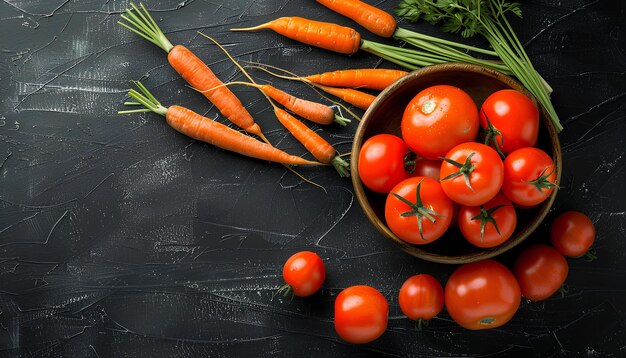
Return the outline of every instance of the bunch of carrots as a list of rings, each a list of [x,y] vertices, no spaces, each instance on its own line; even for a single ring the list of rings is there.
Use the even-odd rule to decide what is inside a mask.
[[[127,105],[142,106],[142,108],[123,111],[119,113],[154,112],[165,116],[168,124],[181,133],[224,149],[251,157],[288,165],[332,165],[343,178],[349,176],[349,165],[330,143],[300,120],[296,116],[321,125],[336,123],[345,127],[351,120],[336,114],[331,106],[298,98],[269,84],[258,84],[228,53],[221,45],[207,35],[199,33],[220,47],[250,81],[223,83],[204,62],[184,46],[171,44],[144,6],[131,4],[131,8],[125,11],[119,24],[161,48],[168,54],[168,62],[187,82],[189,86],[201,93],[230,121],[246,133],[236,130],[193,112],[176,106],[164,108],[144,86],[136,82],[139,91],[131,90],[128,94],[136,101],[127,101]],[[422,50],[410,49],[381,44],[365,40],[353,29],[335,24],[310,20],[298,17],[283,17],[255,27],[231,30],[244,31],[268,28],[292,39],[315,46],[350,55],[361,49],[410,69],[451,61],[481,64],[511,74],[507,65],[499,61],[478,59],[466,53],[470,51],[492,56],[492,51],[443,40],[399,28],[391,15],[359,0],[316,0],[321,4],[353,20],[377,35],[396,38],[407,42]],[[344,70],[306,76],[301,76],[269,65],[255,64],[254,66],[281,78],[300,81],[314,88],[327,93],[357,108],[367,110],[377,96],[362,90],[382,90],[407,73],[407,71],[383,69],[364,69]],[[316,160],[308,160],[291,155],[273,146],[237,96],[228,87],[233,85],[245,85],[258,89],[269,102],[277,119],[311,154]],[[271,70],[280,70],[285,74],[279,74]],[[343,107],[358,120],[356,115]]]
[[[559,132],[562,127],[549,97],[552,89],[533,67],[509,26],[505,35],[489,36],[490,43],[494,49],[484,49],[426,35],[399,27],[391,15],[382,10],[358,0],[315,0],[320,4],[354,21],[376,35],[387,38],[392,37],[407,43],[416,48],[397,47],[364,39],[356,30],[332,23],[316,21],[300,17],[283,17],[252,27],[230,29],[234,31],[248,31],[264,29],[270,29],[288,38],[307,44],[336,52],[350,55],[362,50],[373,54],[411,70],[426,66],[448,62],[460,62],[480,65],[497,70],[508,75],[515,75],[538,100]],[[437,12],[431,19],[438,19],[446,14],[450,17],[455,17],[445,12],[462,6],[449,1],[423,0]],[[491,0],[499,3],[500,8],[492,4],[498,16],[502,16],[504,6],[515,7],[518,3],[504,3],[504,0]],[[472,56],[469,51],[485,56],[490,56],[495,59],[484,59]],[[503,43],[509,41],[514,43],[515,50],[509,49]],[[471,16],[480,17],[467,7],[463,7]],[[458,27],[463,27],[463,20],[455,18]],[[419,13],[420,7],[416,4],[411,10]],[[480,10],[482,1],[472,2]]]
[[[142,112],[153,112],[164,116],[168,124],[177,131],[192,138],[250,157],[288,165],[333,165],[342,178],[349,176],[349,164],[342,158],[331,144],[301,121],[295,115],[321,125],[328,125],[334,122],[344,126],[351,120],[336,114],[332,107],[296,97],[268,84],[258,84],[228,53],[221,45],[205,34],[199,33],[215,43],[239,68],[250,82],[223,83],[203,61],[183,45],[173,45],[164,34],[144,6],[140,3],[125,11],[119,24],[159,47],[168,54],[168,62],[187,82],[190,87],[203,94],[227,119],[245,132],[239,131],[180,106],[165,107],[140,82],[134,82],[138,89],[131,89],[127,94],[135,100],[124,102],[130,106],[139,106],[143,108],[120,111],[120,115]],[[354,88],[382,89],[408,72],[396,70],[369,69],[337,71],[303,77],[295,76],[279,76],[304,82],[365,110],[374,100],[376,96],[360,91]],[[316,161],[303,158],[289,154],[273,146],[265,136],[261,128],[235,94],[229,89],[228,85],[247,85],[258,89],[267,98],[279,122],[315,157]],[[277,103],[285,108],[280,108]]]

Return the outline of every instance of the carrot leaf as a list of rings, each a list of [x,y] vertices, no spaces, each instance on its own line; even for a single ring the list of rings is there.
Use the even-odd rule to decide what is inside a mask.
[[[146,112],[151,111],[161,115],[165,116],[167,112],[167,108],[161,105],[161,104],[149,91],[145,86],[138,81],[133,81],[133,84],[138,88],[140,92],[134,89],[129,90],[128,95],[137,102],[128,101],[124,102],[125,105],[129,105],[133,106],[140,105],[144,106],[146,108],[121,111],[118,111],[118,114],[128,114],[133,113]]]
[[[141,3],[139,4],[140,8],[132,3],[130,5],[132,9],[126,9],[124,14],[120,17],[127,22],[118,21],[118,24],[126,28],[140,36],[156,45],[168,53],[174,47],[161,30],[147,10]]]

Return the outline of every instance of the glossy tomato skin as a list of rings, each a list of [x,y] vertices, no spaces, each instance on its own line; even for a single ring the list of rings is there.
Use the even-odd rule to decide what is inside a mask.
[[[469,142],[457,145],[446,154],[446,158],[464,165],[467,158],[473,153],[470,161],[474,168],[469,175],[469,179],[472,189],[466,183],[464,175],[460,175],[450,179],[445,178],[459,171],[458,167],[443,160],[440,173],[440,181],[443,189],[448,197],[461,205],[474,206],[482,205],[492,199],[500,190],[503,184],[504,172],[503,162],[497,152],[492,148],[483,144],[474,142]]]
[[[514,265],[514,274],[520,286],[522,296],[530,300],[535,301],[545,300],[551,296],[561,288],[567,277],[568,273],[568,265],[566,259],[555,249],[547,245],[540,244],[536,244],[525,249],[518,257]]]
[[[454,146],[461,143],[475,140],[478,130],[478,110],[471,97],[461,89],[447,85],[437,85],[425,89],[420,92],[410,101],[405,110],[401,122],[401,128],[402,136],[410,149],[418,155],[427,159],[435,160],[444,155]]]
[[[325,279],[326,270],[323,261],[316,253],[308,251],[301,251],[291,256],[286,262],[283,267],[283,277],[285,281],[291,288],[295,296],[300,297],[304,297],[312,295],[320,289]]]
[[[575,211],[569,211],[561,214],[555,219],[551,225],[550,232],[550,241],[557,251],[565,256],[574,258],[583,256],[587,253],[595,240],[596,233],[594,224],[588,216],[583,213]]]
[[[375,192],[382,193],[388,193],[396,184],[410,176],[405,169],[405,157],[409,151],[409,149],[401,138],[390,134],[380,134],[368,138],[362,146],[359,153],[358,170],[360,179],[367,188]]]
[[[534,104],[527,96],[520,92],[512,89],[505,89],[493,93],[483,102],[480,112],[480,127],[484,129],[488,128],[487,117],[492,124],[501,134],[495,135],[495,140],[503,153],[508,154],[519,148],[536,146],[539,128],[539,112],[537,108]],[[495,147],[493,140],[490,145]]]
[[[520,288],[513,274],[503,265],[493,260],[485,260],[463,265],[454,271],[445,286],[445,306],[452,319],[463,327],[472,330],[479,330],[495,328],[504,325],[513,317],[519,307],[521,300]]]
[[[510,200],[517,206],[523,208],[530,208],[538,205],[545,200],[552,194],[554,187],[538,188],[530,182],[537,180],[542,174],[546,176],[545,181],[554,184],[556,180],[556,170],[552,159],[547,153],[537,148],[527,147],[516,150],[507,156],[504,161],[504,179],[502,187],[502,191],[506,197]]]
[[[490,214],[497,225],[499,230],[490,222],[486,222],[483,235],[481,237],[481,219],[471,219],[481,215],[481,206],[462,206],[459,211],[459,227],[464,238],[473,245],[482,248],[490,248],[501,244],[510,238],[514,231],[517,223],[517,216],[516,211],[511,202],[502,194],[498,193],[493,199],[482,205],[483,209],[487,211],[493,208],[500,206]]]
[[[409,277],[404,283],[400,289],[399,294],[399,304],[402,311],[410,320],[429,320],[437,315],[442,310],[444,303],[444,293],[443,288],[437,279],[428,274],[420,274]]]
[[[351,343],[367,343],[373,341],[381,336],[387,328],[388,318],[388,303],[384,296],[377,290],[369,286],[360,285],[346,288],[338,295],[335,301],[335,310],[334,323],[335,329],[339,336],[344,340]]]
[[[410,243],[419,245],[429,243],[435,241],[443,235],[450,225],[453,213],[453,208],[451,200],[447,197],[441,188],[441,184],[432,178],[424,177],[411,177],[397,184],[388,195],[385,204],[385,218],[387,225],[393,233],[403,240]],[[416,203],[417,193],[417,187],[421,182],[420,195],[423,205],[427,208],[436,212],[440,216],[434,216],[436,222],[429,221],[426,217],[422,217],[422,231],[423,237],[420,235],[418,223],[416,216],[402,216],[403,213],[411,211],[411,207],[397,198],[394,193],[404,198],[412,203]]]
[[[418,176],[429,177],[438,181],[440,177],[440,172],[442,161],[440,160],[431,160],[423,158],[417,158],[415,161],[414,172],[413,170],[412,176]]]

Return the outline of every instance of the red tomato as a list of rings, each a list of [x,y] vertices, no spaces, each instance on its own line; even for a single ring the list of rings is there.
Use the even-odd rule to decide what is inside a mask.
[[[384,296],[377,290],[369,286],[353,286],[345,289],[338,295],[335,301],[335,310],[334,323],[335,329],[339,336],[344,340],[351,343],[368,343],[378,338],[383,334],[387,327],[388,319],[388,303]]]
[[[595,227],[592,221],[585,214],[575,211],[570,211],[562,213],[553,222],[550,229],[550,240],[553,246],[562,254],[568,257],[579,257],[585,255],[592,245],[595,239]]]
[[[470,206],[482,205],[490,200],[500,191],[503,181],[504,172],[502,160],[495,150],[483,144],[472,142],[458,144],[445,155],[447,160],[443,161],[440,174],[440,181],[443,189],[448,197],[459,204]]]
[[[534,207],[548,198],[556,186],[556,176],[554,163],[551,157],[543,151],[539,149],[530,147],[526,147],[517,150],[508,155],[504,161],[504,181],[502,186],[502,190],[505,196],[519,207],[526,208]]]
[[[441,184],[432,178],[422,177],[412,177],[397,184],[387,196],[385,207],[385,216],[386,222],[391,231],[404,241],[415,244],[427,244],[441,237],[449,227],[453,212],[452,203],[441,188]]]
[[[420,176],[429,177],[438,181],[440,177],[440,172],[442,161],[440,160],[430,160],[423,158],[417,158],[415,161],[414,169],[412,173],[413,176]]]
[[[520,288],[513,274],[503,265],[493,260],[484,260],[478,262],[462,265],[450,277],[445,287],[445,304],[448,312],[453,320],[463,327],[472,330],[478,330],[496,328],[508,322],[516,312],[521,302]]]
[[[399,182],[409,177],[409,173],[405,170],[405,157],[409,151],[408,148],[401,138],[388,134],[380,134],[371,137],[365,141],[359,153],[358,170],[360,178],[364,185],[371,190],[380,193],[387,193]]]
[[[486,143],[495,148],[497,143],[497,148],[505,154],[508,154],[519,148],[536,146],[539,128],[539,111],[532,101],[525,95],[513,89],[506,89],[492,93],[484,102],[480,111],[480,125],[486,132]]]
[[[301,251],[291,256],[286,262],[283,268],[283,277],[286,283],[293,291],[294,296],[304,297],[312,295],[320,289],[325,279],[325,267],[321,258],[316,253],[308,251]]]
[[[469,242],[477,247],[486,248],[494,247],[506,241],[514,232],[517,222],[517,217],[515,209],[510,201],[503,194],[498,193],[495,197],[486,203],[480,206],[461,206],[459,213],[459,227],[464,238]]]
[[[522,295],[528,299],[534,301],[544,300],[551,296],[562,287],[568,274],[568,265],[566,260],[563,255],[553,248],[547,245],[538,244],[529,247],[522,252],[516,260],[513,271],[520,286]]]
[[[402,136],[410,149],[421,157],[434,160],[444,155],[454,146],[461,143],[475,140],[478,130],[478,110],[471,97],[461,89],[446,85],[437,85],[425,89],[420,92],[410,101],[405,110],[401,122],[401,128]]]
[[[418,329],[429,320],[437,315],[442,310],[444,303],[444,294],[443,289],[439,281],[432,276],[427,274],[419,274],[411,277],[406,280],[400,289],[399,294],[399,304],[402,311],[409,319],[417,321]]]

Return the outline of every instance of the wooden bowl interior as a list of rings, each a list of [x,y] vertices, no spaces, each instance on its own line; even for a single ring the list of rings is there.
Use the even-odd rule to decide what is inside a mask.
[[[404,242],[389,230],[385,223],[384,214],[384,206],[387,194],[374,193],[363,186],[358,175],[358,154],[362,143],[373,135],[387,133],[400,136],[400,122],[405,108],[409,102],[417,93],[426,88],[435,85],[445,84],[461,88],[471,96],[478,108],[491,93],[503,89],[512,88],[524,93],[537,103],[533,96],[519,84],[510,78],[498,72],[483,67],[463,64],[446,64],[428,67],[411,73],[396,82],[382,92],[363,117],[355,136],[352,149],[351,168],[352,179],[358,200],[368,218],[380,232],[410,254],[430,261],[457,264],[477,261],[495,256],[508,250],[521,242],[533,232],[548,212],[556,195],[556,191],[538,207],[525,210],[517,209],[518,223],[515,233],[504,243],[491,249],[481,249],[468,243],[456,227],[449,229],[444,236],[432,243],[425,245],[415,245]],[[538,147],[544,150],[554,158],[557,174],[557,185],[560,181],[561,157],[557,133],[542,110]]]

